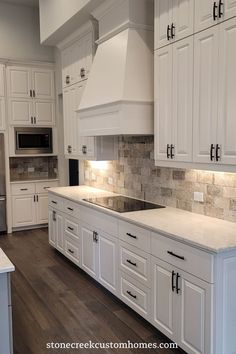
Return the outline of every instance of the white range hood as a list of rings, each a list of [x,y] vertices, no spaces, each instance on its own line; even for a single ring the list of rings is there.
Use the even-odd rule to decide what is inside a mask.
[[[144,8],[152,2],[145,0],[137,0],[117,1],[108,12],[106,8],[106,16],[100,16],[99,24],[100,36],[102,27],[103,32],[98,42],[99,44],[90,73],[78,111],[82,136],[119,135],[140,135],[153,134],[153,34],[152,27],[140,20],[147,20],[147,12],[151,8]],[[139,23],[134,23],[134,13],[139,19]],[[112,22],[116,22],[116,27],[111,29]],[[118,22],[120,12],[120,26]],[[113,21],[111,16],[115,16]]]

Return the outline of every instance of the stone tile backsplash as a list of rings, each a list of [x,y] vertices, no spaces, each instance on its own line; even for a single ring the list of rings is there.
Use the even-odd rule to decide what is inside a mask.
[[[158,203],[218,218],[236,222],[236,174],[193,170],[187,170],[157,167],[154,164],[154,146],[153,137],[119,137],[119,157],[118,161],[94,162],[85,161],[85,184],[95,187]],[[194,191],[204,193],[204,202],[198,202],[194,201]]]
[[[58,164],[57,157],[10,157],[10,181],[17,181],[43,179],[52,179],[57,178],[58,174]]]

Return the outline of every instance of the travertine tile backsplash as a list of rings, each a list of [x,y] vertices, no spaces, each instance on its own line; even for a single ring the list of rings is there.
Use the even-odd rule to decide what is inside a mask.
[[[236,222],[236,174],[191,170],[184,170],[168,168],[160,168],[154,166],[154,148],[153,137],[121,137],[119,140],[119,158],[117,161],[99,162],[91,162],[85,161],[85,184],[95,187],[100,188],[138,198],[206,215]],[[204,193],[204,202],[200,203],[193,200],[195,191]]]

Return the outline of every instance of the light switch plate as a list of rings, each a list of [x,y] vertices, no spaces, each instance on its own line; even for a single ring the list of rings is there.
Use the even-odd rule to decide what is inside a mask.
[[[200,202],[204,202],[204,193],[200,192],[194,192],[194,201]]]

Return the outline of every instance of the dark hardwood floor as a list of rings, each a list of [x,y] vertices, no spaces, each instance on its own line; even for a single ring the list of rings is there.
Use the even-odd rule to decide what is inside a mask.
[[[12,236],[0,236],[0,246],[16,266],[16,270],[12,275],[13,332],[14,342],[14,354],[73,353],[122,353],[150,353],[171,354],[184,353],[179,350],[168,349],[148,350],[94,349],[60,350],[46,349],[46,343],[57,342],[86,342],[90,340],[94,342],[143,342],[169,342],[167,338],[88,276],[59,253],[49,246],[48,242],[47,229],[41,229],[14,233]]]

